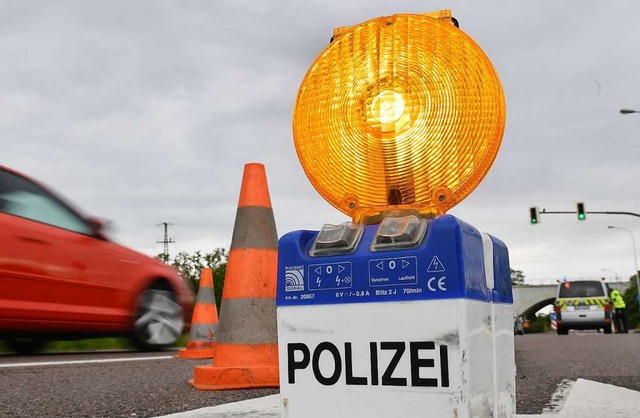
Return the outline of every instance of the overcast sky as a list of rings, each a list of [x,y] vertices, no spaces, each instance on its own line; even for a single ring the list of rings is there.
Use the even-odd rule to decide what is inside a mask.
[[[296,229],[318,229],[325,223],[340,223],[349,219],[324,201],[307,180],[296,157],[291,130],[292,109],[301,80],[316,56],[326,47],[334,27],[350,25],[383,15],[451,8],[462,29],[484,49],[500,75],[507,100],[507,126],[498,158],[480,186],[450,213],[503,240],[509,248],[512,268],[523,270],[528,279],[629,277],[635,269],[631,236],[624,230],[606,229],[612,225],[632,230],[640,246],[640,217],[591,215],[582,223],[573,215],[543,215],[540,225],[529,225],[529,206],[573,212],[578,201],[584,201],[587,211],[640,211],[640,114],[620,115],[621,107],[640,108],[640,1],[468,1],[464,2],[344,0],[290,1],[0,1],[0,163],[43,181],[88,213],[113,221],[112,236],[119,242],[152,256],[162,251],[160,222],[170,222],[171,253],[229,247],[244,163],[259,162],[265,164],[279,236]]]

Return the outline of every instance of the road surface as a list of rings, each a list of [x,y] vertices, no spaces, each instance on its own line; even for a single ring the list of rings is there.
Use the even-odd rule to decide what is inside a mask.
[[[52,416],[79,417],[151,417],[243,400],[277,393],[276,389],[241,390],[206,392],[194,390],[188,383],[195,365],[210,364],[210,360],[186,360],[173,358],[174,352],[145,353],[125,352],[103,352],[97,353],[40,355],[27,357],[0,355],[0,416],[17,417]],[[610,335],[594,333],[572,333],[566,337],[550,334],[516,336],[517,390],[517,413],[522,414],[538,414],[553,409],[552,398],[563,381],[583,378],[640,391],[640,334]]]

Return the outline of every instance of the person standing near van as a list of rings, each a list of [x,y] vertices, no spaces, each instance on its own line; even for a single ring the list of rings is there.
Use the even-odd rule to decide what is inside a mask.
[[[615,289],[611,291],[611,301],[615,310],[614,314],[614,318],[615,322],[616,332],[624,333],[628,333],[628,329],[626,313],[626,305],[622,296],[618,290]]]

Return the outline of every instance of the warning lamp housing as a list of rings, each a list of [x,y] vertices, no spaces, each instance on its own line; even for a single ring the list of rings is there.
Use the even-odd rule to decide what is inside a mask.
[[[310,67],[299,89],[293,116],[293,130],[295,147],[304,171],[317,191],[332,205],[352,218],[355,223],[378,223],[386,216],[404,216],[412,214],[422,217],[431,217],[444,213],[471,193],[487,173],[497,154],[505,127],[506,113],[503,90],[495,69],[480,47],[454,24],[449,10],[433,14],[403,14],[376,18],[354,26],[336,29],[333,40]]]

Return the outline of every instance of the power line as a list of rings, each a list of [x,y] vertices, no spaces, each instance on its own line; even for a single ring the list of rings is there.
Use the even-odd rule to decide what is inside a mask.
[[[157,241],[157,243],[161,243],[164,244],[163,255],[163,261],[166,263],[170,262],[169,261],[169,244],[171,243],[175,243],[175,241],[174,240],[169,238],[168,235],[168,226],[173,224],[165,222],[156,225],[158,226],[162,225],[164,228],[164,237],[162,241]]]

